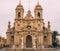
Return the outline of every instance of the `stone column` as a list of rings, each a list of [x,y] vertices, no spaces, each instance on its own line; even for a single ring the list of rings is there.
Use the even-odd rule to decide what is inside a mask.
[[[43,48],[43,34],[41,32],[40,39],[41,37],[40,43],[41,41],[41,48]]]
[[[21,41],[22,39],[21,44],[21,48],[23,48],[23,37],[21,37]]]
[[[24,43],[24,48],[26,48],[26,36],[24,34],[23,45]]]
[[[34,35],[33,43],[33,47],[35,50],[36,46],[36,42],[35,44],[36,37]]]
[[[41,48],[42,42],[43,41],[41,33],[38,35],[38,48]]]

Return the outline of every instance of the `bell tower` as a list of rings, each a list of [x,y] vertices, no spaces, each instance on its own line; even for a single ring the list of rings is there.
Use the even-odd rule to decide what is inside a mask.
[[[16,14],[15,15],[15,28],[16,30],[20,29],[21,23],[22,18],[23,20],[24,10],[24,9],[22,5],[21,4],[21,0],[19,0],[19,4],[17,6],[15,10]]]
[[[20,0],[18,5],[17,6],[15,10],[16,10],[16,19],[22,19],[24,14],[24,9],[22,5],[21,4],[21,0]]]
[[[42,16],[42,12],[43,10],[40,4],[39,5],[39,1],[38,1],[36,6],[35,7],[34,12],[35,14],[35,18],[38,19],[43,19]]]

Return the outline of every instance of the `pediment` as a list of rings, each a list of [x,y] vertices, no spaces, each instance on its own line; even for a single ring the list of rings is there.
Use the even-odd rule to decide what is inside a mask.
[[[31,11],[28,11],[25,17],[23,18],[25,19],[29,19],[27,20],[31,19],[35,19],[34,18],[31,13]]]

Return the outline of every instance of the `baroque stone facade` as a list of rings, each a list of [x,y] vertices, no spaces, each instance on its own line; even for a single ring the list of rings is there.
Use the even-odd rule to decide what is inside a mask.
[[[14,44],[16,47],[17,48],[22,48],[20,49],[27,48],[34,48],[47,47],[52,45],[52,35],[50,27],[50,23],[48,20],[48,24],[46,28],[45,25],[43,17],[43,10],[40,4],[38,2],[37,5],[35,7],[34,12],[34,16],[32,16],[31,12],[29,9],[25,17],[24,16],[24,9],[22,5],[20,4],[22,3],[19,3],[16,8],[16,10],[15,8],[16,14],[14,24],[13,28],[12,26],[11,28],[10,21],[8,23],[8,28],[6,33],[7,41],[7,45],[10,45],[12,48]]]
[[[4,46],[6,43],[6,39],[5,38],[0,36],[0,48]]]

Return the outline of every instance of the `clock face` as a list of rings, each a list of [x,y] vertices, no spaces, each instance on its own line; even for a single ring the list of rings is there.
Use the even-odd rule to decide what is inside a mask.
[[[18,27],[20,25],[20,21],[18,21]]]
[[[36,22],[40,24],[40,21],[39,20]]]

